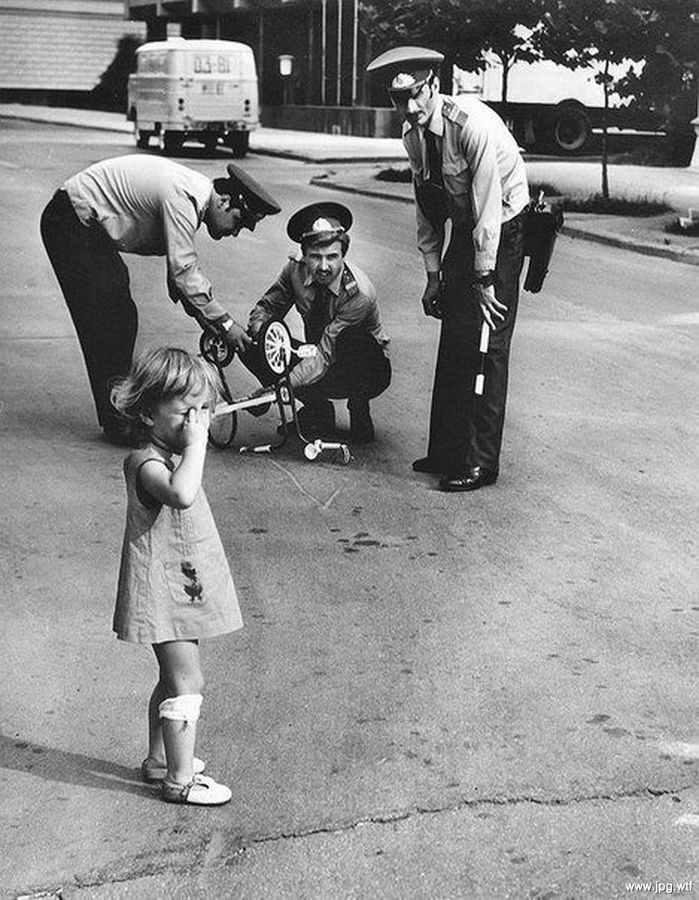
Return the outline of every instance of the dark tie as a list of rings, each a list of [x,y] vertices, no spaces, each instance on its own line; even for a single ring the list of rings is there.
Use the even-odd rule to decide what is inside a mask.
[[[320,285],[314,284],[314,291],[315,295],[311,307],[306,328],[306,338],[309,343],[318,344],[325,328],[327,323],[328,293],[327,289]]]
[[[429,180],[433,183],[443,187],[442,167],[441,162],[441,150],[438,144],[438,138],[431,130],[425,129],[424,134],[426,146],[428,167],[429,171]]]

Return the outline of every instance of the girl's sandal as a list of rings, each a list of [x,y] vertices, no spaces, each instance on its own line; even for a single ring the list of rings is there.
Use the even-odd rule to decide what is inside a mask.
[[[167,772],[167,766],[151,762],[149,759],[145,759],[141,765],[142,780],[146,783],[150,784],[159,783],[165,779]],[[205,769],[206,763],[200,759],[194,756],[193,763],[193,771],[195,775],[202,773]]]
[[[163,780],[161,786],[161,797],[167,802],[183,804],[204,805],[222,805],[230,801],[233,792],[226,786],[219,784],[209,777],[196,773],[189,784],[181,784]]]

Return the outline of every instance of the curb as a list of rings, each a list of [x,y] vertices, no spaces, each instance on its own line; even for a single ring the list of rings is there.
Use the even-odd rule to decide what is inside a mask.
[[[312,177],[309,183],[312,185],[355,195],[376,197],[381,199],[392,200],[407,204],[413,205],[414,201],[413,197],[378,189],[362,188],[340,182],[331,181],[326,175]]]
[[[648,256],[658,257],[691,265],[699,265],[699,250],[677,250],[645,243],[604,232],[595,232],[573,225],[564,225],[560,233],[573,239],[581,239],[622,249]],[[358,187],[328,180],[325,176],[316,176],[309,181],[311,185],[356,195],[375,197],[381,199],[392,200],[411,205],[415,202],[412,197],[385,191]]]
[[[619,236],[603,232],[594,232],[574,226],[563,225],[561,233],[574,239],[582,239],[635,252],[643,255],[663,258],[691,265],[699,265],[699,252],[694,250],[674,250],[670,248],[648,244]]]
[[[20,115],[16,115],[9,113],[0,111],[0,120],[4,119],[18,121],[23,121],[35,123],[53,125],[61,127],[76,128],[101,131],[106,131],[114,133],[133,134],[133,127],[129,125],[121,126],[117,124],[83,123],[72,121],[62,121],[58,119],[43,117],[38,114],[33,115],[29,113]]]
[[[405,159],[397,157],[384,157],[356,155],[350,156],[323,156],[309,155],[290,150],[272,149],[250,146],[249,153],[277,158],[291,159],[312,164],[322,164],[373,163],[391,165],[399,162],[406,163]]]

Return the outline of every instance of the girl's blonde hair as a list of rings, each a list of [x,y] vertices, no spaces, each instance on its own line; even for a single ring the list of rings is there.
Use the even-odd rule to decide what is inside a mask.
[[[147,433],[148,427],[142,418],[143,414],[152,412],[158,405],[171,399],[191,393],[197,394],[208,393],[210,401],[213,405],[221,391],[220,379],[217,370],[204,359],[179,348],[165,347],[143,351],[134,362],[128,375],[116,383],[111,392],[110,399],[113,407],[143,435]]]

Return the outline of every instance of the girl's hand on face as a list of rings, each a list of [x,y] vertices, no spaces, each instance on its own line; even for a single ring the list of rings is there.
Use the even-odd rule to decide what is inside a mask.
[[[183,439],[183,446],[185,447],[201,444],[205,445],[208,438],[208,434],[210,419],[210,412],[208,407],[198,411],[191,407],[187,412],[184,419],[182,431]]]

